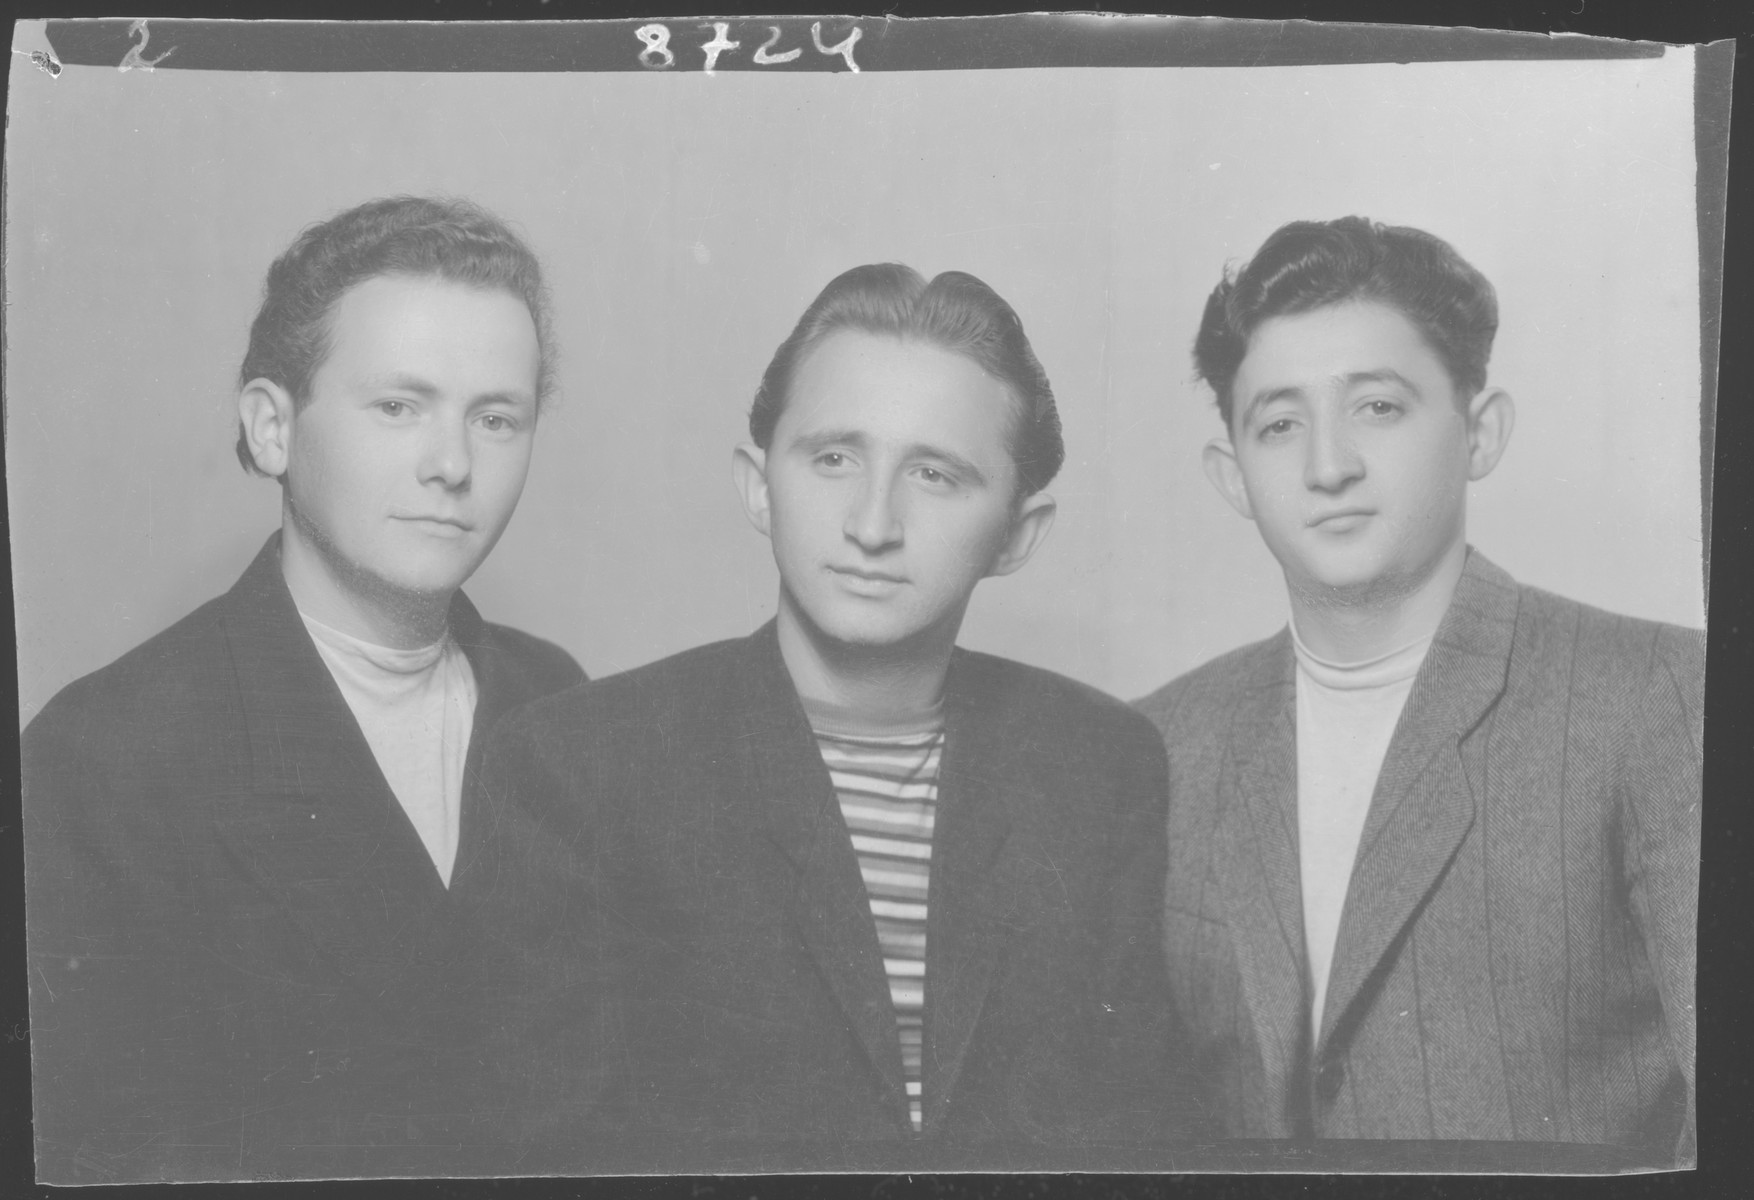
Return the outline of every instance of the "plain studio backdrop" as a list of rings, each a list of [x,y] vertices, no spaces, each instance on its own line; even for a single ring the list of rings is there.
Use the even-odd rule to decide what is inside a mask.
[[[1221,427],[1188,356],[1202,304],[1227,261],[1244,259],[1282,222],[1357,213],[1443,235],[1496,284],[1503,320],[1490,376],[1518,400],[1516,433],[1497,472],[1471,489],[1470,540],[1521,579],[1610,609],[1697,626],[1702,623],[1698,289],[1690,49],[1656,59],[1227,69],[1017,70],[839,74],[279,74],[66,67],[57,79],[23,66],[13,72],[7,159],[7,444],[22,720],[70,680],[101,666],[229,586],[279,520],[279,487],[241,472],[233,454],[235,376],[267,263],[306,225],[374,195],[440,192],[474,198],[516,224],[543,258],[553,289],[561,363],[559,402],[543,416],[530,482],[508,534],[467,590],[486,616],[560,642],[597,676],[751,629],[774,612],[777,582],[766,541],[745,523],[730,485],[730,458],[763,366],[812,297],[841,269],[881,259],[978,274],[1016,306],[1058,394],[1068,446],[1057,527],[1024,572],[980,586],[961,640],[1134,697],[1286,620],[1282,580],[1252,527],[1227,508],[1202,476],[1200,449]]]

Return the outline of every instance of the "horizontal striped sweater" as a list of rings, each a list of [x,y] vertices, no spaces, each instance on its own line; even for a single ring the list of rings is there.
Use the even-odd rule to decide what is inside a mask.
[[[930,865],[943,737],[942,711],[933,710],[879,727],[817,704],[805,704],[848,829],[869,900],[895,1015],[910,1119],[916,1132],[923,1128],[922,1055]]]

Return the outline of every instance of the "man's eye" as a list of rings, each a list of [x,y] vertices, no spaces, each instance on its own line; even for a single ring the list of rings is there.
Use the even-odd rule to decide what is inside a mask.
[[[1290,432],[1293,428],[1293,422],[1288,418],[1279,418],[1264,425],[1261,432],[1266,436],[1281,436]]]
[[[1367,402],[1365,407],[1372,416],[1390,416],[1399,411],[1399,407],[1392,401],[1381,399],[1375,399]]]
[[[512,422],[502,414],[488,413],[481,418],[482,425],[490,432],[500,432],[510,430],[512,426]]]
[[[839,452],[831,452],[820,454],[817,460],[819,465],[836,469],[846,464],[846,456]]]
[[[949,483],[949,477],[942,472],[932,467],[920,467],[919,476],[929,484]]]
[[[392,417],[399,417],[410,411],[410,406],[404,401],[393,399],[379,401],[378,407],[386,415]]]

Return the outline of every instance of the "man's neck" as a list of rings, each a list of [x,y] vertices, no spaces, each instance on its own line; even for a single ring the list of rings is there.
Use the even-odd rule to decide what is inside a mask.
[[[865,647],[836,642],[809,626],[782,595],[777,624],[781,655],[800,696],[880,722],[932,709],[941,698],[955,636],[933,638],[923,644],[911,643],[902,647]]]
[[[1355,598],[1332,597],[1289,589],[1292,613],[1298,637],[1310,652],[1330,662],[1343,664],[1375,660],[1435,634],[1449,606],[1466,561],[1466,542],[1459,542],[1424,579],[1363,594]]]
[[[311,540],[290,515],[283,522],[280,559],[282,575],[299,611],[312,619],[368,643],[400,650],[420,649],[442,640],[447,627],[452,594],[409,593],[393,588],[366,573],[351,569],[325,548]]]

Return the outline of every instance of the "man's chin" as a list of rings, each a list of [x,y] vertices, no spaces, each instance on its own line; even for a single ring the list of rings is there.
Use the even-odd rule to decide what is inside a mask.
[[[355,564],[355,577],[367,580],[370,590],[386,596],[399,596],[416,601],[448,600],[473,573],[474,565],[451,561],[384,564]]]
[[[1308,573],[1293,577],[1288,571],[1287,580],[1289,589],[1308,604],[1318,607],[1347,608],[1371,603],[1396,590],[1392,582],[1379,573],[1335,569],[1316,573]]]
[[[1337,609],[1379,607],[1396,603],[1415,593],[1430,575],[1398,570],[1375,570],[1351,572],[1333,571],[1320,576],[1305,576],[1295,580],[1287,573],[1288,587],[1298,598],[1311,607]]]
[[[380,577],[381,584],[385,589],[405,595],[411,598],[428,599],[448,598],[461,588],[469,576],[457,573],[423,573],[396,577]]]
[[[824,619],[811,618],[805,623],[817,637],[843,652],[882,655],[903,649],[920,638],[923,632],[894,622],[870,619],[869,615],[836,614],[823,614]]]
[[[889,650],[902,644],[909,640],[906,635],[862,624],[838,624],[826,628],[822,631],[830,640],[847,649],[857,651],[862,650],[876,652]]]

